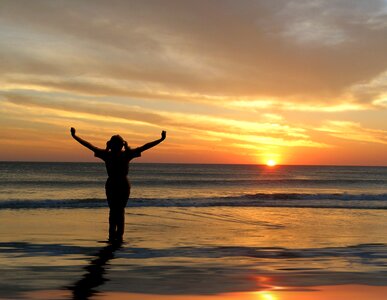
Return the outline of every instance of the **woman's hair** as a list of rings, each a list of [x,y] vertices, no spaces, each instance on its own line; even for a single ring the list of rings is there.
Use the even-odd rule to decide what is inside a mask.
[[[121,150],[124,145],[124,139],[119,135],[113,135],[109,141],[107,143],[107,149],[114,150],[118,151]]]

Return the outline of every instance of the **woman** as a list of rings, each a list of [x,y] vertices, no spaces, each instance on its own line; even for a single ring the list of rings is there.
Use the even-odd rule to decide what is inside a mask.
[[[133,149],[130,148],[125,140],[120,135],[114,135],[107,143],[106,149],[101,149],[92,145],[88,142],[77,136],[75,128],[71,128],[71,134],[74,139],[84,146],[93,151],[95,156],[103,160],[105,164],[108,176],[105,186],[107,201],[110,209],[109,218],[109,241],[113,242],[116,241],[121,242],[123,239],[125,220],[125,209],[130,193],[130,184],[127,177],[129,167],[129,163],[133,158],[140,157],[142,152],[156,146],[166,138],[166,131],[162,131],[161,138],[137,148]]]

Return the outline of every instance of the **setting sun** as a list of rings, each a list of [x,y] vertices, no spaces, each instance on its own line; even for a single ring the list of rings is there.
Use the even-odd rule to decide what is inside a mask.
[[[267,166],[271,166],[271,167],[276,165],[276,162],[273,160],[271,159],[267,161],[266,164]]]

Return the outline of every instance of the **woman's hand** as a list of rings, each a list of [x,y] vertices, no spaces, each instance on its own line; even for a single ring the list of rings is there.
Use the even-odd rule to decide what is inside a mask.
[[[165,140],[166,136],[166,131],[163,130],[161,133],[161,140]]]
[[[72,134],[70,135],[75,136],[76,130],[75,128],[71,127],[71,131],[70,129],[71,133]]]
[[[124,139],[123,144],[125,150],[129,150],[130,148],[128,145],[127,140],[126,142]]]

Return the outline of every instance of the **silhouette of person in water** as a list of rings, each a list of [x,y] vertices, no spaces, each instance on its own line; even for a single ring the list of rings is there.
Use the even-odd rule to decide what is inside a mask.
[[[75,128],[71,128],[71,134],[74,139],[87,148],[94,152],[95,156],[103,160],[105,164],[108,176],[105,186],[107,201],[110,209],[109,216],[109,241],[114,242],[122,242],[124,233],[125,217],[125,209],[130,193],[130,184],[127,177],[129,168],[129,162],[133,159],[141,156],[142,152],[155,146],[162,142],[166,137],[166,131],[162,131],[160,139],[151,142],[137,148],[131,149],[126,142],[120,135],[113,135],[106,145],[106,149],[101,149],[92,145],[88,142],[77,136]]]

